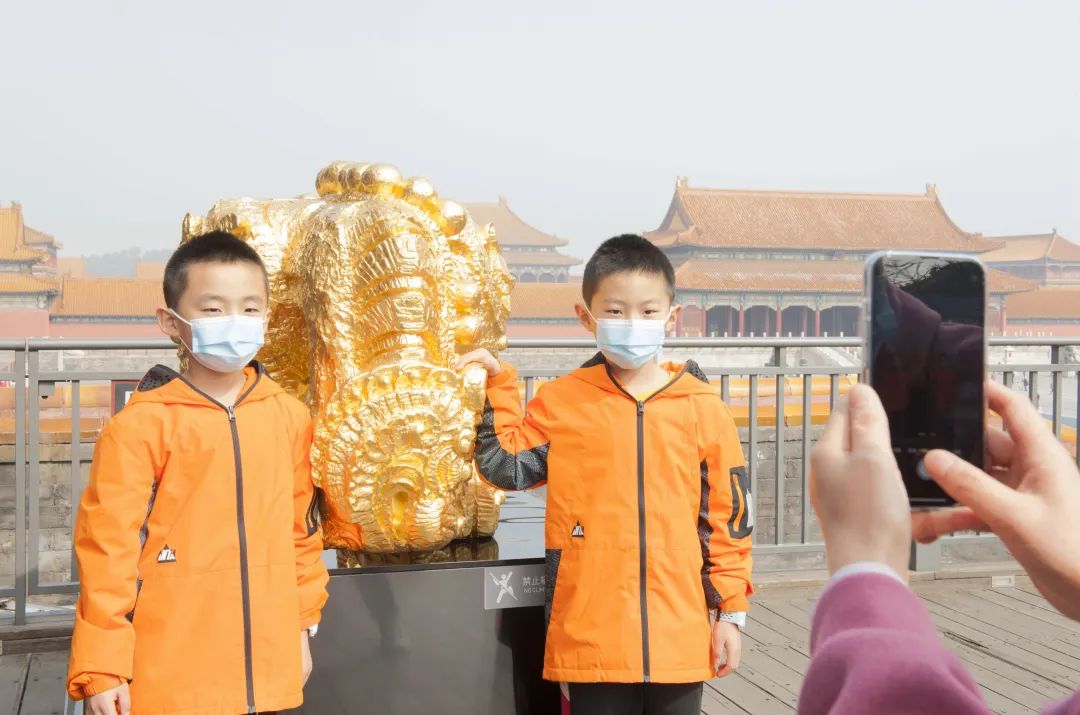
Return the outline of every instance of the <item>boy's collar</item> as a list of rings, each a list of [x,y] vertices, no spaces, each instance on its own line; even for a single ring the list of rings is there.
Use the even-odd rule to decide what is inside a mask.
[[[689,360],[684,363],[667,362],[661,366],[668,372],[677,375],[669,387],[664,390],[663,394],[678,395],[717,391],[709,382],[707,375],[695,361]],[[579,379],[607,391],[622,394],[626,393],[617,383],[611,374],[609,364],[602,352],[598,353],[571,374]]]

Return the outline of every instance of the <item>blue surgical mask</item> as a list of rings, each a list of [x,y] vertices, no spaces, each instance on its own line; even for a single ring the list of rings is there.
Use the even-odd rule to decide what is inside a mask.
[[[237,372],[243,369],[255,356],[264,343],[265,320],[264,316],[231,315],[200,318],[188,321],[169,308],[170,313],[177,319],[189,325],[192,333],[192,345],[185,345],[195,360],[208,369],[217,372]]]
[[[668,319],[596,319],[586,307],[586,312],[593,318],[597,325],[596,336],[597,345],[608,361],[623,369],[638,369],[650,361],[659,359],[666,335],[666,326]]]

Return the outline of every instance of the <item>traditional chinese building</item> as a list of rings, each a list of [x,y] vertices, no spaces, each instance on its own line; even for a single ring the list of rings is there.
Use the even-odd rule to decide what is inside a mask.
[[[677,302],[685,306],[679,325],[680,336],[850,336],[858,334],[865,258],[878,250],[895,249],[959,252],[981,256],[1003,244],[960,229],[947,215],[932,184],[924,194],[867,194],[700,189],[690,187],[684,177],[679,179],[669,208],[659,227],[645,235],[664,250],[676,266]],[[1031,281],[994,269],[988,269],[990,327],[997,333],[1004,329],[1006,296],[1036,287]]]
[[[466,207],[476,224],[493,224],[509,270],[519,283],[566,283],[570,280],[569,271],[571,267],[581,264],[581,260],[563,254],[558,250],[568,245],[566,240],[532,227],[511,210],[506,199],[501,196],[496,204],[467,204]]]
[[[999,241],[1005,245],[981,256],[987,265],[1024,278],[1036,281],[1042,285],[1069,285],[1080,286],[1080,246],[1059,235],[1055,229],[1050,234],[995,237],[991,240]],[[1076,315],[1080,318],[1080,304],[1076,308]]]
[[[156,318],[156,310],[164,304],[161,278],[148,280],[131,278],[65,277],[61,285],[61,293],[51,309],[49,317],[49,335],[53,337],[86,338],[111,337],[143,338],[148,337],[161,337]]]
[[[59,291],[56,273],[56,252],[58,247],[53,237],[25,226],[21,204],[13,203],[9,207],[0,206],[0,309],[47,309]]]

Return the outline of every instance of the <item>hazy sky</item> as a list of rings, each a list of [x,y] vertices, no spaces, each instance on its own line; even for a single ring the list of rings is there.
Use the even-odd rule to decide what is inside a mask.
[[[572,240],[571,251],[584,257],[599,240],[615,233],[656,228],[669,203],[676,175],[689,175],[691,186],[919,193],[935,182],[947,211],[963,229],[988,234],[1058,231],[1080,242],[1080,3],[1064,0],[806,1],[495,2],[18,2],[0,2],[0,202],[22,201],[30,225],[55,234],[69,254],[175,243],[185,211],[204,212],[219,196],[289,196],[311,190],[317,169],[332,160],[385,161],[432,179],[441,194],[462,201],[491,201],[503,194],[529,223]]]

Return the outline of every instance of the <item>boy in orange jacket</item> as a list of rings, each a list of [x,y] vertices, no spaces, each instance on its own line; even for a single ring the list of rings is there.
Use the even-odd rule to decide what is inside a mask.
[[[184,375],[159,365],[148,372],[123,410],[108,422],[97,442],[89,484],[80,503],[74,537],[82,584],[72,642],[68,687],[71,698],[87,700],[87,715],[138,714],[233,715],[298,707],[311,665],[308,637],[316,628],[326,597],[327,571],[321,560],[322,545],[310,468],[311,419],[306,407],[275,384],[252,359],[262,344],[268,301],[267,274],[256,251],[228,233],[216,232],[189,241],[172,254],[163,278],[166,307],[157,312],[162,331],[185,346],[191,359]]]
[[[581,323],[595,335],[600,353],[583,367],[544,386],[523,413],[514,369],[481,350],[462,357],[460,367],[477,361],[488,370],[487,402],[477,436],[477,465],[484,479],[502,490],[530,489],[546,483],[547,631],[544,678],[567,683],[573,715],[676,715],[701,713],[702,681],[737,669],[750,593],[752,510],[748,479],[736,427],[727,407],[696,363],[661,363],[660,354],[666,332],[674,327],[679,308],[674,306],[674,269],[660,250],[640,236],[624,235],[606,241],[586,264],[582,304],[575,307]]]

